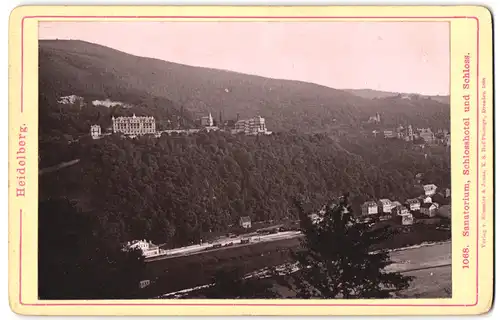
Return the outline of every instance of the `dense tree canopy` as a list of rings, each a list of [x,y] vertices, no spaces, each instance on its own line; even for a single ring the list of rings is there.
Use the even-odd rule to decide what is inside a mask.
[[[212,132],[188,136],[143,137],[138,139],[124,139],[115,135],[96,141],[86,138],[75,147],[67,146],[49,153],[80,160],[79,164],[41,178],[41,196],[64,196],[78,200],[80,207],[99,211],[100,222],[112,224],[122,241],[146,238],[156,242],[177,245],[199,242],[202,233],[213,231],[225,231],[242,216],[249,216],[255,221],[298,219],[289,209],[292,205],[290,199],[301,194],[313,208],[317,208],[340,190],[349,189],[353,195],[353,207],[358,213],[360,204],[368,199],[387,198],[402,201],[418,193],[414,185],[415,173],[431,173],[434,178],[449,184],[449,162],[442,156],[425,159],[421,151],[414,151],[410,143],[381,141],[376,143],[370,142],[337,141],[325,135],[306,135],[286,133],[262,137],[251,137]]]

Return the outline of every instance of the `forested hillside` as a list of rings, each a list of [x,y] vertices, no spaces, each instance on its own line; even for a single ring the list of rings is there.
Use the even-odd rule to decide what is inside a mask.
[[[40,177],[40,195],[42,200],[61,197],[76,200],[79,209],[98,217],[109,240],[122,241],[142,238],[173,245],[182,245],[199,241],[202,234],[209,231],[224,231],[242,216],[249,215],[254,221],[295,219],[294,212],[290,211],[292,199],[298,196],[305,198],[310,210],[316,209],[333,196],[345,191],[350,191],[355,211],[364,200],[384,197],[401,201],[418,194],[414,184],[415,173],[424,173],[427,180],[444,187],[450,184],[449,152],[441,149],[416,151],[411,143],[375,138],[362,133],[364,120],[378,111],[382,117],[381,128],[410,123],[416,127],[449,128],[449,105],[429,99],[406,100],[395,97],[371,100],[343,91],[303,82],[270,79],[225,71],[186,66],[158,60],[133,56],[105,47],[80,41],[55,41],[40,41],[40,166],[45,167],[80,158],[77,164]],[[137,114],[155,116],[158,130],[164,129],[168,122],[181,117],[185,125],[191,125],[198,111],[211,112],[217,120],[220,110],[225,118],[265,116],[267,127],[276,134],[264,137],[249,137],[224,133],[202,133],[191,136],[144,137],[132,140],[113,135],[95,141],[90,139],[89,131],[91,124],[99,124],[105,129],[110,126],[112,116]],[[92,100],[109,99],[134,105],[130,108],[94,106]],[[75,94],[84,98],[85,104],[60,104],[56,101],[62,96]],[[349,134],[339,136],[339,128]]]
[[[39,42],[39,168],[49,168],[39,172],[39,276],[39,294],[41,298],[139,298],[138,282],[150,277],[138,252],[122,251],[125,241],[144,239],[168,248],[198,243],[229,232],[238,232],[238,220],[249,215],[253,225],[285,224],[298,219],[296,204],[299,199],[305,213],[316,212],[332,199],[348,192],[354,215],[359,215],[362,202],[384,198],[402,202],[422,194],[421,183],[433,183],[443,188],[450,187],[450,148],[439,145],[420,147],[417,142],[383,138],[381,131],[411,124],[414,128],[449,129],[450,107],[446,97],[415,97],[409,100],[392,93],[339,90],[305,82],[273,79],[227,71],[188,66],[155,59],[139,57],[88,42],[68,40],[44,40]],[[197,128],[196,119],[211,112],[216,122],[262,116],[271,135],[253,136],[230,134],[228,130],[187,134],[167,133],[134,137],[111,133],[112,116],[154,116],[157,130]],[[224,264],[211,258],[207,264],[201,260],[195,264],[173,265],[172,272],[162,280],[177,285],[186,279],[170,279],[183,274],[193,278],[193,286],[206,283],[206,278],[215,266],[225,273]],[[240,262],[258,258],[252,269],[279,261],[287,254],[285,247],[255,251],[248,245],[250,255],[235,254],[229,259]],[[89,131],[93,124],[99,124],[105,134],[93,141]],[[94,104],[93,100],[108,100],[125,104],[110,107]],[[380,113],[380,123],[367,123],[368,118]],[[71,101],[58,102],[62,96],[79,96]],[[418,172],[422,174],[421,182],[414,179]],[[264,256],[274,249],[276,255]]]
[[[181,245],[199,241],[201,234],[210,231],[225,231],[242,216],[249,215],[254,221],[295,219],[291,201],[299,195],[309,204],[309,209],[317,209],[328,200],[347,189],[352,194],[354,208],[359,212],[359,205],[365,200],[385,197],[401,201],[418,194],[414,187],[414,177],[417,172],[429,173],[434,181],[449,185],[449,159],[441,156],[425,160],[421,151],[413,151],[412,145],[400,141],[358,142],[345,140],[338,143],[325,135],[278,134],[268,137],[251,137],[221,133],[201,133],[193,136],[163,136],[159,139],[147,137],[131,140],[113,136],[97,141],[83,140],[76,146],[67,149],[67,158],[81,158],[81,163],[54,173],[41,176],[41,198],[62,197],[78,200],[79,206],[84,211],[94,212],[105,226],[109,236],[121,241],[144,238],[157,242]]]

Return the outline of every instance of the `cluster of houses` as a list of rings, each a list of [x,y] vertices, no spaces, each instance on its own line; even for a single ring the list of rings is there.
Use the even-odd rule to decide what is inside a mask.
[[[433,200],[433,198],[436,194],[437,186],[433,184],[423,185],[424,194],[417,198],[407,199],[403,204],[398,201],[392,201],[388,199],[381,199],[377,201],[368,201],[362,204],[360,221],[366,221],[374,219],[383,220],[387,220],[395,218],[403,225],[409,225],[413,224],[415,220],[415,216],[421,216],[431,218],[437,216],[451,218],[451,211],[449,205],[441,205]],[[448,198],[452,195],[450,189],[446,188],[441,196],[444,198]]]
[[[418,128],[414,129],[410,123],[409,125],[405,126],[401,125],[395,128],[389,128],[378,130],[373,130],[372,133],[373,137],[382,136],[387,139],[401,139],[407,141],[413,141],[421,139],[427,144],[440,144],[450,146],[451,142],[451,138],[448,130],[442,129],[437,130],[437,132],[433,132],[430,128]],[[378,112],[374,115],[369,117],[368,121],[365,123],[374,124],[381,124],[381,116]]]
[[[450,134],[447,130],[443,129],[439,129],[435,133],[429,128],[418,128],[414,130],[412,125],[405,126],[400,126],[394,129],[386,129],[382,131],[376,130],[372,131],[373,136],[377,137],[382,134],[385,139],[401,139],[407,141],[413,141],[417,140],[422,139],[425,144],[439,144],[447,146],[451,146],[451,138]]]

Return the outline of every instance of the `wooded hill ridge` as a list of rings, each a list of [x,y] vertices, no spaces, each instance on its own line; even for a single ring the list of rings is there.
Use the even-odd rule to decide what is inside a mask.
[[[395,99],[392,94],[386,93],[393,99],[377,99],[367,98],[365,92],[353,90],[339,90],[315,84],[297,81],[273,79],[227,71],[183,65],[156,59],[134,56],[108,47],[77,40],[39,40],[39,71],[40,107],[47,116],[55,110],[61,112],[56,100],[62,96],[73,95],[82,96],[88,101],[109,99],[134,105],[143,113],[156,116],[159,122],[179,116],[192,120],[200,114],[211,112],[217,120],[221,111],[224,119],[247,118],[259,115],[265,118],[269,130],[276,132],[294,129],[306,133],[331,132],[341,127],[358,128],[371,116],[377,112],[381,114],[383,125],[390,126],[412,124],[418,127],[449,128],[450,108],[446,100],[423,96],[415,100]],[[93,114],[91,118],[108,117],[108,110],[99,115]],[[78,117],[85,118],[87,110]],[[182,106],[187,113],[179,113]]]

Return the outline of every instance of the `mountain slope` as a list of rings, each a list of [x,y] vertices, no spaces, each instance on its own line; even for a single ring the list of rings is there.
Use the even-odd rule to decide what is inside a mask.
[[[138,57],[102,46],[81,41],[67,40],[42,40],[39,45],[40,87],[41,101],[51,105],[60,96],[75,94],[90,99],[109,99],[147,106],[154,104],[158,108],[165,108],[171,110],[179,110],[181,106],[195,113],[211,111],[216,118],[222,110],[225,119],[250,117],[258,114],[266,118],[269,129],[275,131],[295,129],[310,132],[327,131],[335,127],[334,122],[356,128],[370,115],[381,111],[388,120],[388,124],[396,125],[398,121],[418,121],[423,126],[446,127],[449,122],[449,105],[430,100],[411,104],[404,102],[389,106],[382,102],[369,100],[344,91],[304,82],[272,79],[226,71],[182,65],[149,58]],[[412,119],[418,116],[425,119]]]

